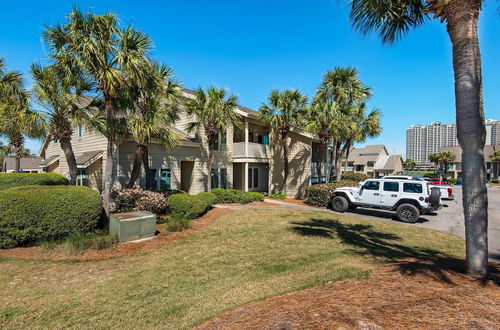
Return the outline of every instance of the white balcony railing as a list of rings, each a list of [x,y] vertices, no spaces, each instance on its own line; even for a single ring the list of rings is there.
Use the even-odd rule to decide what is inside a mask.
[[[264,144],[248,142],[249,143],[243,142],[238,142],[233,144],[233,151],[234,157],[260,158],[269,158],[269,146]]]

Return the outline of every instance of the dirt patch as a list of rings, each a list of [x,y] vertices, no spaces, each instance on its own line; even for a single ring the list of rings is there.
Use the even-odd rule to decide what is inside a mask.
[[[219,205],[230,206],[247,207],[268,206],[282,206],[280,205],[275,203],[267,202],[261,202],[255,201],[246,204],[236,203],[227,203],[221,204]]]
[[[314,207],[316,206],[312,206],[305,203],[304,202],[303,200],[290,198],[282,199],[278,199],[268,198],[270,199],[278,201],[280,201],[284,202],[298,205],[303,206]]]
[[[250,304],[224,314],[200,326],[199,329],[314,329],[379,329],[384,328],[407,329],[441,328],[462,329],[466,328],[487,329],[500,329],[500,264],[491,265],[491,280],[484,282],[462,273],[463,261],[454,259],[425,258],[427,259],[408,259],[377,270],[366,280],[357,280],[353,279],[330,283],[325,286],[300,291]]]
[[[231,212],[231,210],[225,209],[214,208],[201,217],[193,221],[188,229],[181,232],[175,232],[163,234],[164,223],[156,226],[160,234],[151,239],[135,242],[117,243],[113,249],[99,250],[88,250],[79,255],[73,256],[69,256],[64,252],[55,250],[55,251],[46,250],[39,246],[31,247],[24,247],[0,250],[0,257],[16,258],[21,259],[54,260],[101,260],[144,251],[150,251],[174,242],[205,229],[224,213]]]

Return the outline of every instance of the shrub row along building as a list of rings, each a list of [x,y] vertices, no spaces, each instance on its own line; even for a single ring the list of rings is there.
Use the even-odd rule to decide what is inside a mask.
[[[240,128],[230,128],[220,136],[215,148],[214,157],[211,173],[207,173],[208,143],[202,131],[190,135],[186,129],[187,124],[196,120],[183,112],[174,127],[181,139],[180,147],[172,150],[166,150],[157,143],[153,143],[149,146],[150,170],[155,178],[155,186],[157,190],[180,189],[193,194],[207,190],[207,180],[211,180],[211,188],[233,188],[247,191],[272,192],[284,190],[284,170],[282,152],[276,136],[272,135],[269,127],[258,119],[258,112],[239,105],[235,110],[241,120]],[[325,182],[326,176],[330,174],[330,155],[327,150],[322,167],[322,180],[317,179],[317,162],[319,158],[319,139],[314,135],[294,127],[289,135],[290,169],[287,185],[287,197],[302,197],[306,187],[312,183]],[[103,171],[106,161],[106,137],[85,127],[79,126],[73,131],[72,142],[78,167],[77,184],[90,186],[98,190],[103,188]],[[125,187],[130,177],[135,155],[136,144],[126,137],[117,142],[117,188]],[[57,141],[46,139],[41,147],[40,156],[44,159],[39,166],[46,172],[54,172],[67,175],[68,167],[64,155]],[[138,182],[141,187],[145,187],[145,176],[142,172]],[[185,88],[184,92],[188,95],[193,92]]]

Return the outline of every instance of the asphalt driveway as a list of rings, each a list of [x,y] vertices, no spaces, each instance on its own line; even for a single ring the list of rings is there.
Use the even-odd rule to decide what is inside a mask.
[[[444,207],[436,213],[422,216],[416,224],[409,224],[407,225],[431,229],[446,232],[465,239],[465,234],[464,219],[462,205],[462,190],[460,186],[455,186],[453,190],[455,197],[454,201],[443,201]],[[488,206],[489,224],[488,231],[489,251],[491,259],[500,260],[500,188],[490,188],[488,190],[488,197],[489,201]],[[390,212],[372,209],[357,209],[351,213],[354,213],[375,219],[396,220],[394,212]]]

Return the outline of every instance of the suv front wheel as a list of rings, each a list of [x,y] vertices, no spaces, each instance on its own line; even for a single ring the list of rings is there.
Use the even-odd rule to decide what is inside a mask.
[[[415,223],[419,219],[420,215],[418,208],[411,204],[402,204],[396,209],[397,218],[401,221],[409,223]]]
[[[349,204],[346,198],[342,196],[335,196],[332,200],[332,208],[334,211],[343,213],[344,212],[348,210]]]

